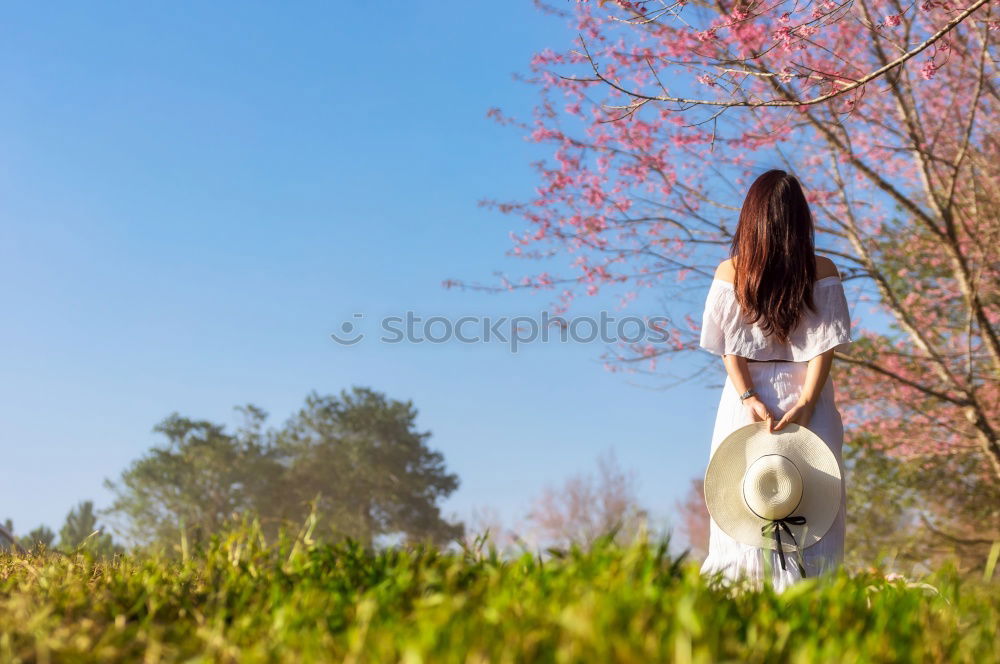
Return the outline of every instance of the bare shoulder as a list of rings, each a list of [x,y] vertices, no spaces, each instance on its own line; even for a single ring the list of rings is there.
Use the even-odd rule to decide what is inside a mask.
[[[816,259],[816,267],[817,271],[816,278],[820,279],[833,276],[840,277],[839,272],[836,266],[832,260],[826,257],[817,254],[815,257]]]
[[[715,272],[715,278],[731,283],[734,282],[735,276],[735,269],[731,259],[726,259],[720,263]]]
[[[817,254],[815,255],[817,272],[816,277],[818,279],[834,276],[839,277],[839,272],[835,264],[831,259]],[[735,281],[735,268],[732,259],[726,259],[719,264],[715,272],[714,278],[731,283]]]

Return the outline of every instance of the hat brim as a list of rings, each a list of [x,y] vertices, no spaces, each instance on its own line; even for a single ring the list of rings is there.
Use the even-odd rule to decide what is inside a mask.
[[[749,465],[764,454],[780,454],[792,460],[802,476],[802,498],[790,516],[806,516],[806,523],[801,525],[788,524],[799,546],[792,545],[783,531],[782,548],[787,551],[807,548],[821,539],[831,527],[840,508],[843,476],[840,464],[834,453],[818,435],[807,428],[794,423],[787,424],[779,431],[769,431],[769,422],[761,421],[744,426],[734,431],[721,442],[712,456],[705,475],[704,488],[707,507],[712,517],[723,531],[735,540],[754,546],[775,549],[776,545],[772,535],[762,535],[760,528],[770,522],[749,509],[743,496],[743,477]]]

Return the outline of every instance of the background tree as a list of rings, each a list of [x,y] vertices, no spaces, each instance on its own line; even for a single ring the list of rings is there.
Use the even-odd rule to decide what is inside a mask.
[[[106,514],[116,517],[116,526],[138,545],[177,549],[183,532],[189,543],[196,546],[221,529],[231,516],[252,513],[260,519],[266,535],[274,536],[282,526],[297,530],[310,511],[310,502],[318,497],[319,538],[352,537],[370,546],[381,535],[400,535],[410,540],[429,538],[440,543],[462,534],[462,526],[442,520],[436,501],[457,489],[458,477],[445,471],[442,455],[425,446],[430,434],[414,430],[417,412],[410,402],[399,402],[366,388],[356,388],[337,397],[309,394],[305,407],[278,430],[264,429],[267,413],[251,405],[238,408],[245,418],[243,424],[230,434],[223,425],[171,415],[153,429],[167,437],[166,445],[156,447],[124,471],[119,481],[104,483],[117,494]]]
[[[553,146],[554,163],[539,162],[537,196],[526,202],[483,201],[502,212],[522,216],[527,228],[516,232],[511,255],[547,261],[545,268],[477,289],[551,289],[557,313],[566,310],[577,296],[608,292],[638,303],[642,290],[654,288],[672,323],[666,344],[622,344],[606,356],[610,369],[671,375],[667,359],[698,348],[700,305],[717,263],[726,255],[744,195],[752,179],[767,167],[783,167],[802,179],[815,217],[817,250],[836,260],[858,315],[872,309],[890,324],[856,331],[851,349],[836,354],[834,374],[848,438],[864,433],[891,458],[920,464],[928,479],[922,507],[931,539],[981,555],[983,540],[1000,540],[1000,503],[984,507],[972,490],[956,491],[954,476],[933,470],[943,464],[965,487],[1000,487],[1000,154],[995,122],[1000,113],[996,48],[1000,25],[993,4],[970,1],[959,5],[930,1],[905,6],[891,0],[795,4],[738,1],[578,3],[573,11],[542,5],[572,21],[580,41],[560,51],[548,49],[535,55],[527,81],[538,87],[540,102],[530,124],[490,111],[499,122],[524,128],[531,140]]]
[[[135,461],[122,473],[119,483],[105,480],[105,486],[115,493],[115,500],[105,513],[116,518],[117,527],[138,546],[150,546],[157,543],[171,545],[179,543],[182,528],[189,542],[196,544],[205,541],[233,515],[253,508],[253,499],[249,488],[258,479],[254,472],[265,466],[266,452],[249,439],[227,433],[224,426],[201,420],[192,420],[174,413],[154,427],[154,431],[163,434],[167,440],[165,445],[152,448],[146,456]],[[270,468],[272,475],[280,473],[275,463]]]
[[[587,548],[600,536],[614,533],[615,541],[625,544],[633,540],[647,525],[648,512],[639,505],[636,493],[636,480],[634,472],[621,470],[612,450],[598,458],[596,476],[584,473],[568,477],[561,486],[544,488],[539,497],[535,499],[526,517],[526,529],[539,546],[567,548],[574,544]]]
[[[889,570],[908,574],[937,568],[946,560],[954,561],[959,570],[981,578],[993,541],[976,531],[962,532],[963,541],[953,541],[944,533],[935,533],[933,523],[927,515],[928,506],[940,503],[939,509],[963,512],[958,520],[969,523],[986,518],[1000,499],[993,486],[983,482],[974,470],[977,459],[974,451],[948,455],[928,455],[926,459],[901,460],[885,452],[870,435],[861,435],[845,444],[844,457],[847,468],[848,495],[846,563],[852,570],[872,566],[881,557],[889,566]]]
[[[114,543],[111,534],[105,532],[98,522],[92,501],[88,500],[82,502],[68,513],[64,524],[59,533],[59,548],[65,552],[69,553],[81,546],[98,556],[109,557],[115,553],[123,552],[124,548]]]
[[[462,524],[448,522],[442,518],[437,502],[458,488],[458,476],[446,472],[443,456],[425,445],[431,433],[417,431],[415,423],[417,412],[410,401],[389,400],[382,394],[367,388],[356,387],[337,396],[308,395],[305,407],[290,419],[276,437],[276,450],[286,470],[281,485],[287,509],[294,511],[316,496],[320,496],[321,526],[336,535],[351,536],[370,546],[378,536],[401,533],[410,541],[427,539],[442,544],[462,536]]]
[[[686,538],[691,558],[700,562],[705,560],[709,551],[710,528],[710,516],[705,499],[703,477],[692,478],[689,490],[683,501],[678,502],[675,511],[679,521],[678,531]]]
[[[18,540],[18,542],[25,550],[32,551],[43,549],[49,550],[53,549],[56,537],[54,532],[45,525],[40,525]]]
[[[24,536],[16,537],[13,521],[8,516],[0,527],[0,551],[7,551],[13,548],[30,551],[43,547],[50,550],[55,539],[55,532],[43,525],[39,526]]]

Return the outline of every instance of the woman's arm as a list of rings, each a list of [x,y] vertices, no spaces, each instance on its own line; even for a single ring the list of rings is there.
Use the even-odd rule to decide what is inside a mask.
[[[740,395],[753,386],[750,377],[746,357],[728,354],[723,356],[724,365],[731,381]],[[752,421],[758,421],[771,420],[771,428],[773,429],[773,419],[765,404],[755,395],[744,400],[742,404],[751,410]]]
[[[828,378],[832,362],[834,350],[832,348],[809,360],[805,380],[797,403],[787,411],[773,428],[773,430],[780,430],[787,422],[794,422],[803,426],[808,427],[817,401]]]

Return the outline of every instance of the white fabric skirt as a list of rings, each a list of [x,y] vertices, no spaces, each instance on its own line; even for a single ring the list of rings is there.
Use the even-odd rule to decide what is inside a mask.
[[[759,588],[766,580],[765,556],[770,556],[771,580],[775,590],[779,592],[803,578],[796,563],[797,553],[785,551],[786,569],[782,570],[777,550],[743,544],[731,538],[711,518],[709,552],[701,568],[703,575],[721,571],[726,579],[746,578],[753,587]],[[752,384],[776,421],[795,404],[801,392],[807,369],[806,362],[777,361],[773,362],[747,362]],[[842,564],[844,551],[846,504],[846,487],[842,486],[840,509],[829,531],[817,542],[801,551],[806,577],[815,577],[834,570]],[[807,427],[821,437],[835,455],[843,471],[842,449],[844,432],[841,416],[836,406],[832,377],[828,377]],[[749,408],[741,403],[736,389],[727,374],[720,401],[711,444],[710,457],[729,433],[753,421]]]

